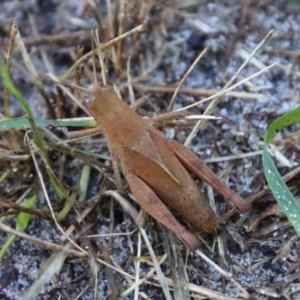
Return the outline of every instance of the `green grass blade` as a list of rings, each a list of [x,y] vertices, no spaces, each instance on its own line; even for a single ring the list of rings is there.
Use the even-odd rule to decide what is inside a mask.
[[[64,252],[59,252],[51,257],[51,259],[48,259],[47,262],[46,266],[43,266],[43,270],[38,278],[30,287],[25,293],[25,294],[20,297],[20,299],[25,300],[29,300],[36,299],[36,297],[39,292],[45,285],[55,274],[59,274],[62,267],[67,256]]]
[[[7,87],[12,95],[17,99],[28,116],[29,123],[33,133],[34,139],[35,144],[39,147],[41,156],[46,164],[46,171],[51,182],[59,198],[63,199],[67,196],[61,185],[54,175],[51,169],[48,168],[49,164],[49,159],[42,139],[37,129],[33,115],[28,104],[21,94],[17,89],[13,83],[11,79],[10,75],[5,65],[0,62],[0,72],[4,80],[4,83]]]
[[[278,118],[272,123],[271,124],[268,129],[267,132],[265,139],[265,143],[267,143],[268,144],[278,132],[282,130],[286,127],[290,125],[299,121],[300,119],[300,106],[290,111],[282,116]]]
[[[35,119],[35,123],[37,127],[46,127],[52,125],[50,126],[59,127],[96,127],[97,125],[96,121],[89,117],[85,118],[64,119],[56,120],[48,119],[44,120],[40,119]],[[0,120],[0,131],[2,130],[15,129],[23,129],[30,128],[31,126],[28,117],[20,117],[18,118],[14,118],[4,119]]]
[[[33,119],[33,117],[32,113],[28,104],[23,97],[19,91],[17,90],[12,81],[9,73],[4,63],[0,62],[0,71],[4,81],[5,85],[9,90],[14,97],[19,101],[22,106],[22,107],[28,116],[29,118]]]
[[[275,165],[268,151],[267,146],[268,144],[273,138],[277,133],[286,127],[300,120],[300,107],[297,107],[274,121],[269,127],[266,134],[265,139],[262,157],[264,173],[270,188],[274,196],[280,207],[294,227],[298,235],[300,236],[300,206],[297,201],[293,196],[289,189],[282,179],[282,178]]]
[[[16,229],[20,231],[22,231],[26,229],[28,224],[30,220],[31,215],[29,213],[21,212],[18,215],[16,222]],[[21,205],[27,208],[34,208],[36,201],[36,196],[34,196],[24,201]]]
[[[16,228],[18,231],[22,231],[26,229],[30,220],[31,215],[27,213],[21,212],[20,212],[17,217],[16,224]],[[10,236],[3,246],[0,251],[0,259],[1,261],[3,257],[10,247],[14,241],[16,237],[14,234]],[[25,200],[21,205],[28,208],[32,208],[35,206],[36,200],[36,196],[34,196],[30,198]]]
[[[2,247],[0,251],[0,262],[4,256],[9,249],[12,244],[16,238],[16,235],[12,234],[14,235],[10,235],[8,239]]]

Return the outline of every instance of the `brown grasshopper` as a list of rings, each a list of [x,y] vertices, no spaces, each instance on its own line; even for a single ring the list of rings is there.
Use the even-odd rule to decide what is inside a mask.
[[[136,114],[118,95],[112,86],[106,85],[102,87],[96,86],[90,91],[90,99],[87,108],[100,126],[107,140],[113,160],[120,165],[127,180],[131,191],[142,208],[158,221],[176,233],[191,250],[199,248],[199,242],[197,238],[183,227],[175,218],[162,201],[166,203],[180,214],[196,229],[207,231],[215,231],[218,226],[218,218],[201,192],[189,172],[204,180],[238,207],[243,212],[248,212],[250,205],[231,190],[190,150],[176,141],[165,138],[162,133],[151,126],[148,121]],[[115,176],[118,168],[114,166]]]

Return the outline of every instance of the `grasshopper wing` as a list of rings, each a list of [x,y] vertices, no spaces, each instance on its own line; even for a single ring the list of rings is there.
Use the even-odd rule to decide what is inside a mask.
[[[120,160],[125,173],[133,172],[135,174],[147,184],[160,199],[169,205],[174,209],[196,228],[207,231],[216,230],[218,226],[217,223],[217,217],[210,206],[207,200],[200,191],[196,183],[175,155],[168,145],[166,140],[162,135],[149,131],[147,133],[148,139],[144,135],[142,147],[139,143],[130,147],[124,147]]]

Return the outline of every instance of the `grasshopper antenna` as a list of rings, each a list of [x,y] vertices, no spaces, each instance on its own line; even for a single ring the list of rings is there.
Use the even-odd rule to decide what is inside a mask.
[[[102,76],[103,84],[105,87],[107,84],[107,82],[105,72],[105,66],[104,62],[103,53],[101,47],[101,45],[99,39],[98,30],[96,30],[96,34],[94,36],[95,41],[98,52],[98,55],[101,68],[101,72]]]

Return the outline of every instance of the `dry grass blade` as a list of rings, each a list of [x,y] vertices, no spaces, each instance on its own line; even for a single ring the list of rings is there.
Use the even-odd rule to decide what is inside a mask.
[[[145,222],[144,218],[143,218],[141,213],[136,210],[124,197],[117,192],[115,191],[110,190],[105,192],[105,195],[107,195],[111,196],[118,201],[118,202],[123,208],[126,212],[128,212],[131,217],[138,226],[143,226],[143,225]]]
[[[35,84],[40,93],[43,97],[45,100],[47,107],[48,112],[51,117],[54,117],[54,112],[50,102],[50,100],[45,90],[41,80],[31,60],[23,41],[19,31],[17,29],[17,31],[15,35],[15,39],[22,57],[31,77],[33,84]]]
[[[53,243],[46,242],[19,231],[8,226],[1,222],[0,223],[0,229],[8,233],[13,234],[23,239],[25,239],[41,247],[55,251],[63,251],[69,254],[79,258],[88,258],[89,254],[84,250],[80,248],[80,252],[69,248],[65,246],[61,246]],[[98,258],[96,260],[101,264],[102,264],[129,278],[134,279],[134,276],[131,275],[125,272],[121,269],[115,267]],[[155,271],[154,267],[151,272],[142,280],[138,283],[140,284],[145,281],[152,276]],[[160,261],[161,264],[166,259],[166,255]]]
[[[140,32],[144,30],[144,26],[143,25],[139,25],[133,29],[117,37],[102,45],[101,48],[102,50],[108,48],[114,44],[131,35],[136,34],[134,33]],[[66,80],[76,69],[79,66],[90,57],[98,50],[96,49],[92,51],[91,51],[80,58],[61,78],[61,80],[62,82]]]
[[[131,1],[37,1],[32,5],[23,0],[5,1],[1,4],[0,41],[0,55],[5,62],[14,83],[30,110],[25,117],[15,92],[4,90],[4,99],[8,101],[11,118],[5,118],[8,105],[0,113],[0,230],[4,236],[12,234],[18,236],[8,255],[1,262],[1,297],[18,299],[23,296],[21,290],[35,282],[43,288],[37,297],[96,300],[109,298],[112,286],[114,299],[166,299],[165,292],[174,299],[242,300],[275,298],[300,299],[297,240],[289,223],[275,204],[261,172],[260,147],[265,128],[279,115],[298,105],[299,51],[300,41],[297,37],[299,18],[291,8],[291,1],[263,1],[255,6],[252,1],[217,1],[188,0],[188,4],[179,0]],[[147,222],[147,213],[135,202],[139,200],[126,175],[133,169],[125,169],[109,147],[107,135],[93,118],[79,118],[88,115],[84,98],[89,97],[95,79],[99,87],[103,87],[101,77],[107,77],[107,85],[117,84],[123,100],[153,129],[166,132],[167,138],[183,142],[199,119],[218,120],[212,114],[200,115],[209,104],[204,101],[217,102],[226,93],[216,110],[223,120],[207,122],[205,129],[193,139],[193,150],[201,155],[204,163],[211,163],[220,180],[240,192],[242,197],[253,203],[251,210],[241,214],[204,183],[205,200],[221,218],[217,218],[218,234],[197,233],[201,249],[215,264],[205,260],[195,252],[188,252],[176,236],[171,239],[170,251],[164,243],[167,239],[159,225]],[[273,143],[275,155],[285,166],[279,169],[295,195],[300,196],[297,181],[300,169],[285,173],[297,166],[300,153],[299,132],[290,133],[297,125],[290,127]],[[12,228],[18,211],[33,215],[25,234]],[[276,32],[267,47],[251,52],[273,26]],[[37,196],[37,207],[33,210],[20,207],[20,203],[28,194]],[[36,280],[43,261],[49,262],[48,282]],[[111,122],[122,136],[120,122],[125,110],[121,109]],[[57,276],[51,259],[61,255],[63,267]],[[180,209],[173,216],[194,234],[194,229],[185,218],[180,217]],[[46,91],[55,115],[51,118],[40,89]],[[92,73],[92,55],[100,56],[102,68]],[[100,44],[95,33],[96,46],[90,51],[91,29],[99,31]],[[59,75],[66,83],[49,81],[45,72]],[[206,46],[211,49],[196,66],[195,59]],[[57,193],[50,175],[58,181],[63,193]],[[119,177],[112,176],[116,164],[122,171]],[[23,42],[22,56],[18,48],[17,39]],[[270,71],[272,61],[283,61]],[[131,130],[142,126],[132,126],[124,133],[125,139]],[[77,129],[94,128],[78,135]],[[146,233],[152,247],[146,244],[143,237]],[[11,27],[13,19],[18,20],[21,38],[16,23]],[[11,127],[15,132],[16,144],[10,131]],[[153,267],[150,251],[157,264]],[[179,184],[188,186],[180,177]],[[67,210],[63,222],[58,221]],[[169,107],[171,113],[161,114]],[[95,137],[86,139],[87,132]],[[149,206],[162,211],[150,202]],[[201,83],[203,89],[194,88]],[[277,150],[284,151],[284,158]],[[82,179],[86,170],[89,175]],[[191,3],[193,7],[183,8]]]
[[[11,28],[10,38],[9,41],[9,45],[6,60],[7,58],[6,66],[9,73],[11,70],[12,56],[14,48],[15,41],[15,37],[18,30],[18,26],[16,22],[14,22]],[[4,114],[6,118],[10,118],[11,114],[10,115],[9,102],[9,91],[7,87],[8,86],[4,86],[3,98],[4,102]],[[14,130],[10,130],[11,142],[14,150],[15,149],[16,149],[18,144],[16,135]]]
[[[43,241],[39,239],[27,234],[23,232],[21,232],[8,226],[1,222],[0,223],[0,229],[8,233],[13,234],[21,238],[29,241],[35,244],[40,247],[41,247],[55,251],[64,251],[69,254],[79,258],[84,258],[88,257],[88,255],[84,250],[84,252],[73,250],[75,249],[68,249],[63,246],[58,245],[53,243]]]
[[[205,288],[201,286],[198,286],[192,283],[188,283],[188,287],[193,297],[194,295],[196,299],[197,295],[200,299],[204,297],[205,300],[207,296],[207,299],[224,300],[237,300],[246,299],[243,297],[238,297],[240,298],[235,297],[231,297],[215,291],[211,289]]]
[[[127,79],[129,95],[130,104],[133,105],[135,104],[135,100],[134,93],[132,85],[132,80],[130,70],[130,58],[129,56],[127,63]]]
[[[122,35],[124,31],[125,21],[125,16],[126,14],[125,7],[127,4],[127,3],[123,1],[119,1],[118,6],[118,15],[116,16],[118,20],[118,36]],[[121,41],[117,43],[116,47],[114,65],[115,72],[118,73],[119,69],[119,65],[120,67],[122,64],[122,55],[123,45],[123,41]]]
[[[242,80],[228,88],[220,91],[212,96],[206,98],[192,104],[176,110],[174,111],[181,111],[186,110],[193,107],[198,105],[198,104],[206,102],[217,97],[220,97],[224,95],[228,92],[234,89],[240,85],[260,75],[265,72],[269,69],[277,65],[279,63],[275,62],[277,63],[274,63],[264,69],[259,71],[248,77]]]
[[[86,30],[77,30],[79,31],[57,34],[50,35],[31,37],[24,37],[23,40],[25,46],[28,47],[45,45],[49,44],[53,45],[58,44],[62,44],[62,42],[67,42],[71,45],[75,43],[78,43],[85,39],[90,35],[90,31]]]
[[[108,24],[109,38],[110,40],[113,39],[115,30],[114,31],[113,17],[113,13],[114,13],[112,8],[111,1],[112,0],[106,0],[106,4],[108,16],[107,15],[108,20]]]
[[[154,284],[146,280],[152,278],[154,273],[155,273],[156,269],[154,266],[146,275],[144,278],[140,279],[140,281],[136,283],[135,283],[130,287],[126,290],[122,292],[120,296],[123,297],[127,296],[129,294],[134,290],[136,289],[137,285],[140,285],[145,282],[152,284]],[[166,259],[167,258],[167,254],[164,254],[160,260],[159,261],[160,266]]]
[[[138,229],[139,228],[134,229],[133,231],[124,233],[106,233],[93,235],[89,235],[85,236],[88,238],[101,237],[105,237],[122,236],[129,236],[135,233]]]
[[[38,292],[45,284],[47,282],[56,274],[63,264],[66,257],[65,253],[63,252],[62,252],[55,256],[55,258],[43,273],[26,292],[22,297],[23,300],[30,300],[34,298]]]
[[[40,52],[41,56],[43,60],[43,62],[48,72],[53,73],[54,73],[54,68],[50,61],[46,51],[42,48],[41,47]],[[36,21],[33,15],[31,13],[29,16],[29,21],[31,25],[31,28],[33,35],[34,36],[38,38],[39,36],[38,29],[36,23]]]
[[[191,283],[187,283],[187,288],[190,292],[192,297],[195,299],[205,299],[224,300],[244,300],[245,298],[244,296],[238,297],[234,297],[228,296],[219,292],[217,292],[211,289],[207,288]],[[173,281],[171,279],[167,279],[167,281],[170,287],[173,287],[174,285]],[[157,276],[153,276],[155,280],[158,280]]]
[[[193,70],[198,63],[208,50],[208,48],[205,48],[198,56],[190,67],[185,74],[176,88],[171,100],[167,109],[167,112],[170,112],[172,108],[176,97],[179,91],[186,80],[187,78]]]
[[[12,160],[17,161],[27,161],[30,157],[29,155],[25,154],[18,154],[18,151],[13,151],[7,150],[0,148],[0,158],[1,160],[10,161]]]
[[[190,300],[190,294],[187,286],[188,282],[187,278],[187,271],[186,269],[187,265],[185,265],[182,256],[178,243],[176,236],[169,230],[163,226],[160,226],[165,234],[164,243],[168,256],[168,260],[170,264],[171,274],[173,280],[174,290],[174,299],[179,300],[183,299]]]
[[[251,59],[257,52],[266,42],[272,35],[274,31],[275,30],[271,30],[263,40],[253,51],[249,57],[241,66],[238,70],[233,76],[227,83],[224,87],[223,91],[227,89],[234,81],[240,73],[244,67],[248,64]],[[185,146],[189,145],[192,140],[196,135],[201,126],[203,126],[205,122],[205,120],[200,120],[196,125],[188,137],[185,142]],[[213,110],[219,102],[221,98],[222,94],[220,95],[216,95],[216,97],[209,105],[206,110],[204,114],[210,115],[211,114]],[[267,70],[267,68],[266,68],[262,70]],[[250,79],[251,78],[247,79],[250,80]]]
[[[93,205],[90,205],[87,207],[85,209],[77,218],[76,221],[78,224],[83,223],[83,222],[85,218],[95,207],[99,202],[101,198],[98,196],[94,199]],[[63,243],[66,239],[66,237],[67,236],[71,236],[69,235],[75,230],[75,226],[73,223],[65,232],[66,236],[63,234],[60,238],[60,239]],[[88,201],[89,203],[92,201]]]
[[[57,79],[53,74],[49,74],[49,73],[47,74],[50,79],[57,83],[60,88],[70,99],[76,103],[78,107],[80,107],[88,116],[89,114],[89,112],[83,104],[75,97],[74,96],[63,84],[59,83],[58,77]],[[77,86],[76,88],[78,88]]]
[[[1,199],[0,200],[0,207],[8,207],[17,211],[27,213],[31,215],[34,215],[41,218],[50,220],[49,215],[46,213],[42,211],[34,209],[28,208],[13,202],[5,199],[3,198]]]
[[[211,158],[203,160],[206,163],[212,163],[228,161],[234,160],[241,159],[249,157],[261,155],[262,153],[262,151],[260,149],[259,151],[255,151],[247,153],[244,153],[233,155],[219,157]]]
[[[9,42],[9,46],[7,52],[7,58],[6,56],[7,61],[6,66],[8,71],[10,72],[11,69],[12,57],[14,46],[15,40],[15,36],[18,30],[18,26],[16,22],[14,22],[11,28],[11,30]],[[4,96],[3,94],[4,102],[4,113],[7,118],[11,117],[10,116],[9,105],[9,91],[7,87],[5,85],[4,90]]]
[[[95,41],[98,56],[100,65],[101,66],[101,70],[103,85],[105,86],[107,85],[106,74],[106,67],[104,61],[103,53],[102,51],[100,42],[99,37],[98,31],[97,30],[93,33],[94,43]],[[95,62],[93,63],[94,75],[95,76],[94,80],[97,81],[97,77],[95,75],[96,71],[95,70]],[[96,84],[95,85],[96,87]]]
[[[287,241],[283,244],[281,248],[277,251],[277,255],[273,258],[272,263],[275,263],[277,260],[282,259],[287,259],[288,254],[289,254],[293,244],[300,238],[296,235],[294,235]]]
[[[160,267],[160,265],[157,259],[153,249],[146,233],[144,229],[142,228],[140,228],[140,230],[146,244],[154,265],[158,279],[163,290],[165,297],[166,300],[172,300],[172,299],[168,285],[165,277]]]
[[[218,99],[227,93],[227,91],[230,91],[238,86],[251,79],[265,72],[269,69],[276,65],[278,63],[275,63],[258,72],[248,77],[227,89],[223,90],[215,95],[204,99],[191,105],[189,105],[183,108],[179,109],[175,111],[180,111],[188,109],[197,105],[215,98]],[[205,119],[201,119],[196,125],[186,140],[184,144],[186,146],[188,146],[192,140],[196,135],[199,129],[205,121]],[[210,105],[207,109],[205,113],[205,114],[210,113],[211,113],[213,109],[215,106],[214,105]]]
[[[184,94],[196,96],[212,96],[209,98],[203,100],[207,101],[213,99],[214,96],[220,92],[216,90],[204,89],[181,88],[178,92],[180,94]],[[143,86],[136,84],[135,85],[135,86],[139,91],[147,93],[158,93],[156,92],[165,93],[174,93],[177,88],[172,86],[155,86],[157,85],[149,86]],[[255,93],[244,92],[236,91],[232,91],[228,89],[226,93],[228,97],[258,100],[266,98],[265,94]],[[188,109],[189,108],[198,105],[202,100],[198,102],[196,103],[198,104],[194,104],[187,106]],[[186,107],[182,107],[184,108],[178,109],[175,111],[185,110],[186,108]]]
[[[135,284],[136,286],[134,290],[134,300],[138,300],[139,295],[139,291],[140,271],[140,262],[138,259],[135,263],[136,274],[135,279]],[[141,234],[139,230],[138,235],[138,244],[137,253],[136,257],[139,258],[141,255]]]
[[[109,283],[111,291],[110,297],[113,299],[115,299],[117,298],[119,294],[119,290],[117,284],[115,275],[112,269],[108,267],[105,268],[108,277],[109,279]],[[111,260],[110,259],[110,254],[108,250],[104,244],[102,244],[101,247],[102,256],[107,263],[110,264]],[[98,291],[97,285],[98,283],[95,277],[95,292]],[[94,273],[96,277],[99,270],[96,271],[98,272],[94,272]],[[97,264],[94,263],[94,264],[90,266],[97,265]]]
[[[222,269],[211,260],[199,250],[197,250],[196,253],[204,260],[209,264],[215,268],[218,271],[226,278],[234,283],[238,288],[242,294],[243,298],[248,299],[250,295],[249,294],[237,281],[233,279],[231,274],[228,273]]]
[[[80,251],[87,253],[79,246],[68,236],[67,236],[65,232],[58,222],[55,214],[50,200],[48,194],[43,177],[41,172],[37,161],[35,156],[32,143],[29,140],[30,149],[32,157],[40,182],[43,191],[53,220],[54,221],[56,226],[59,230],[69,241],[72,245]]]

